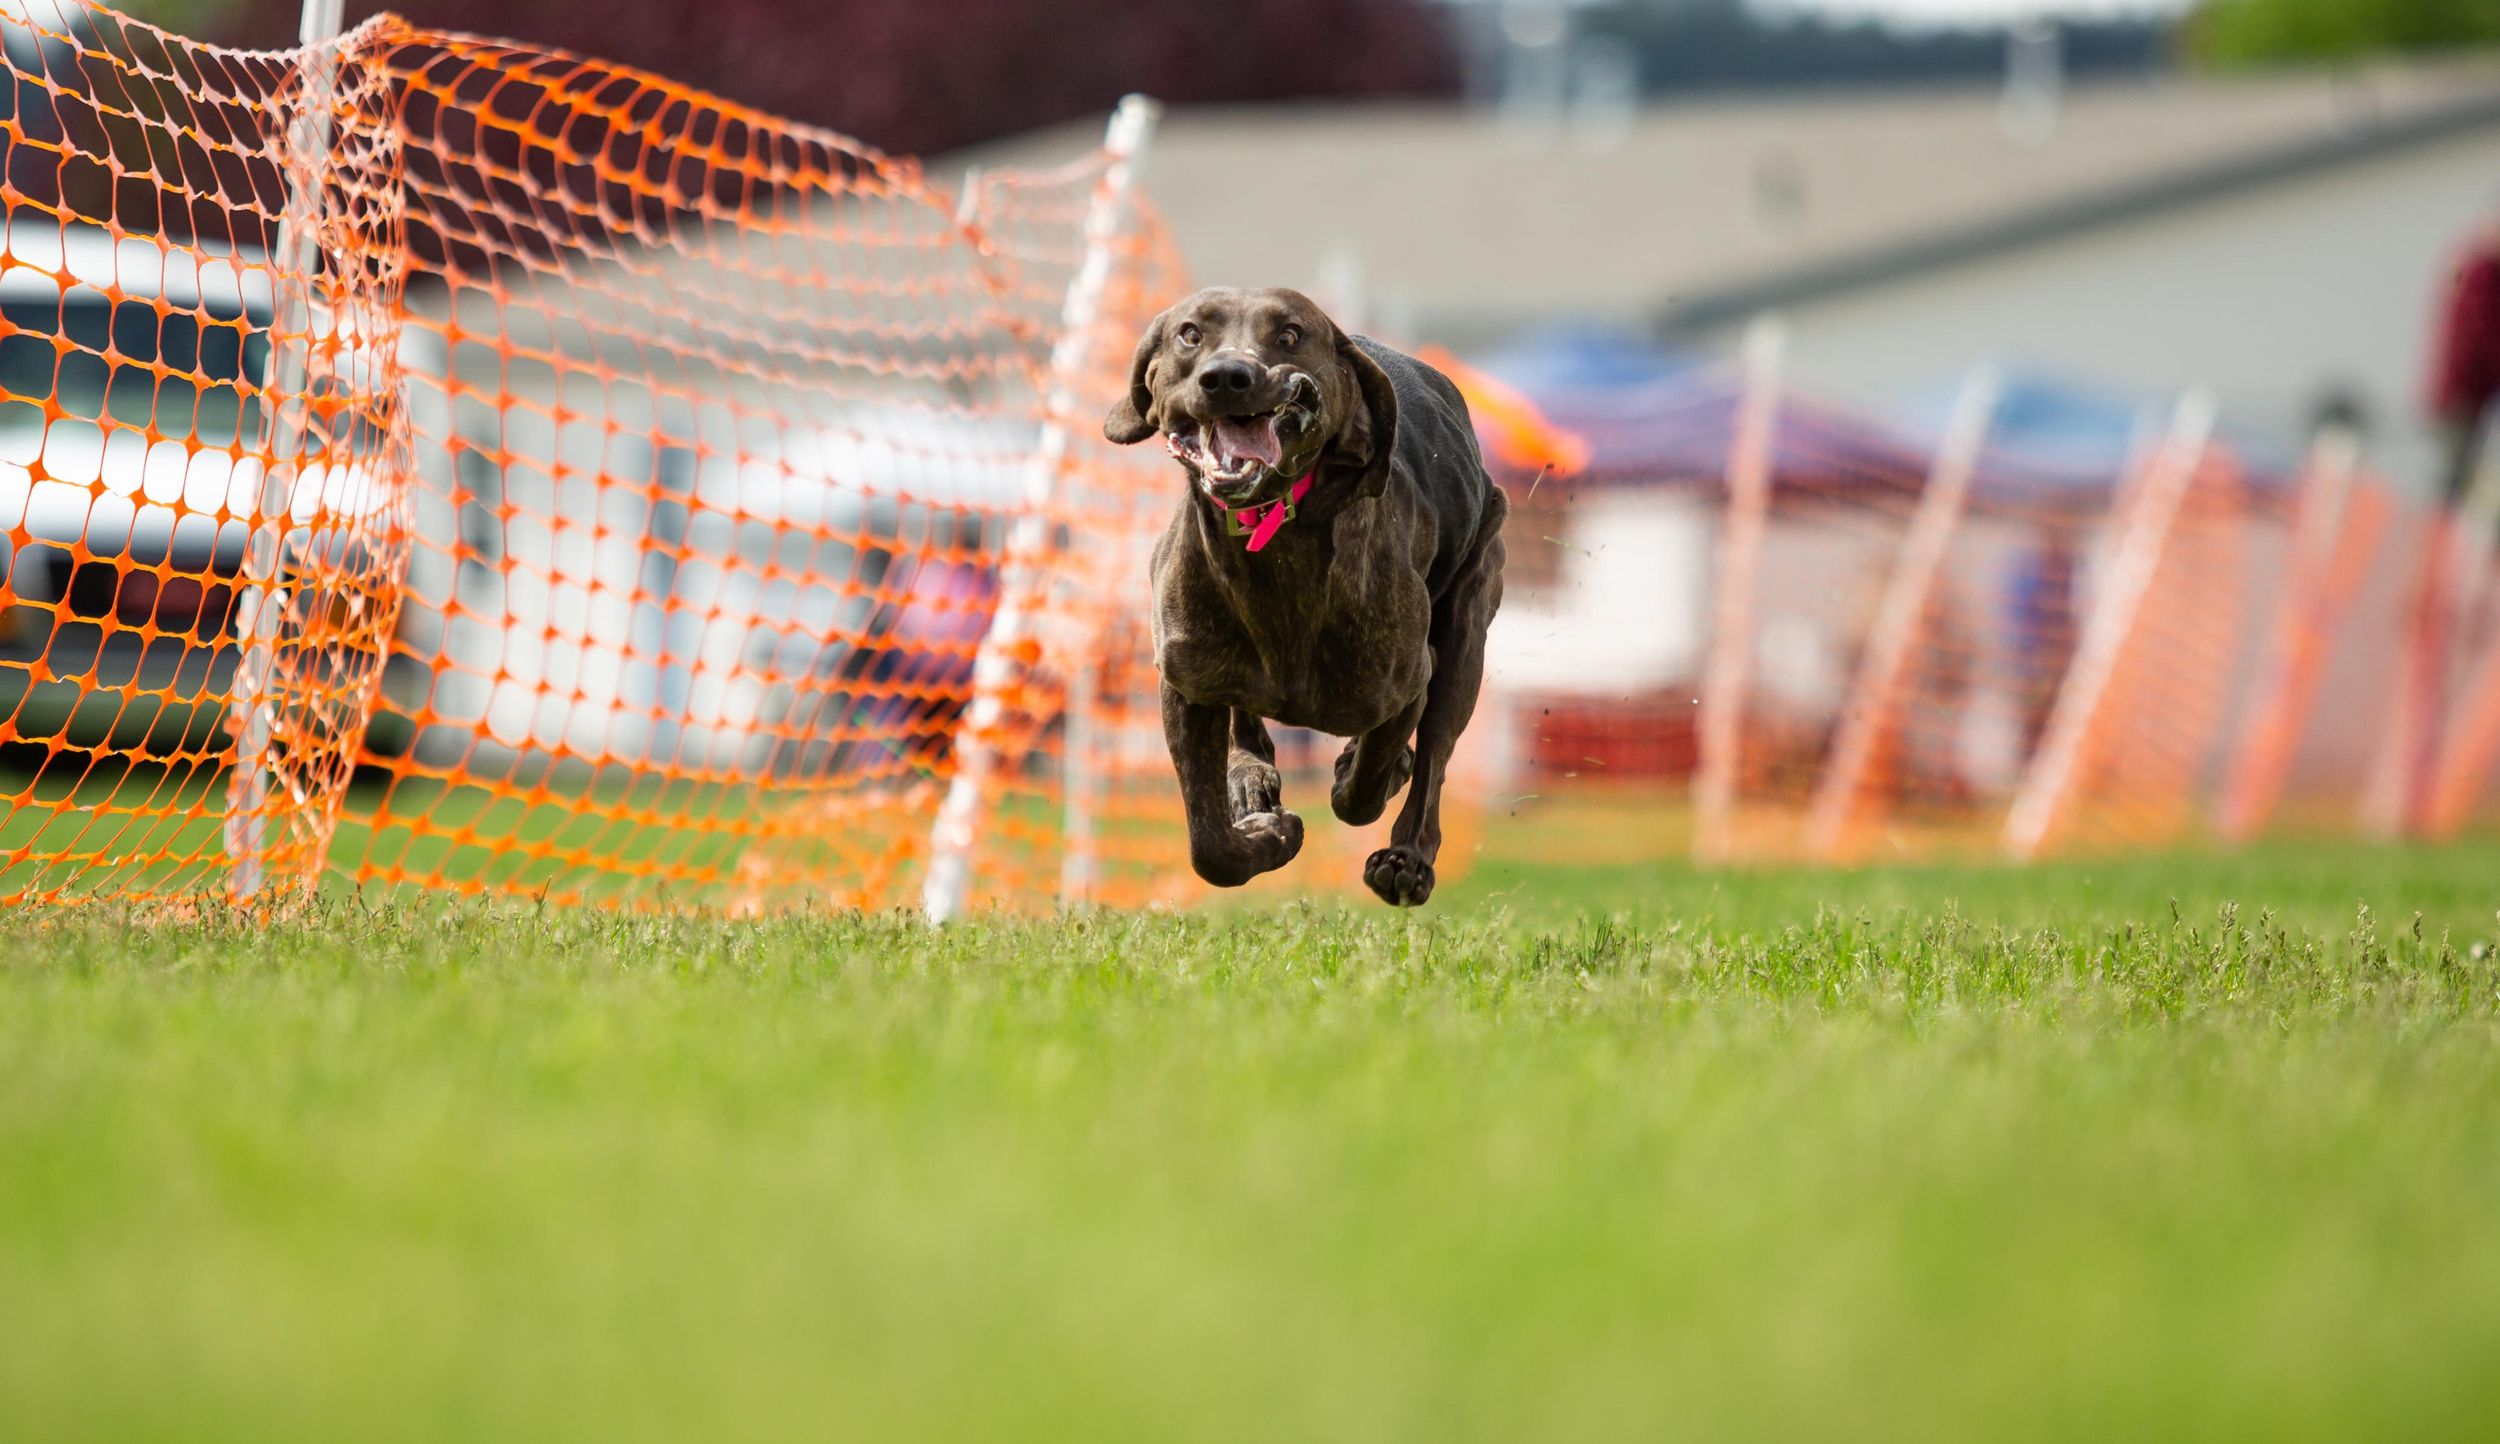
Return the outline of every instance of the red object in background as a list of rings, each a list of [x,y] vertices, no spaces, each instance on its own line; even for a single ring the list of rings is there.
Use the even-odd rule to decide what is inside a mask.
[[[2479,237],[2457,264],[2441,312],[2432,369],[2429,403],[2433,415],[2451,421],[2473,420],[2500,392],[2500,232]]]
[[[1694,769],[1698,753],[1695,707],[1689,689],[1620,699],[1555,698],[1530,700],[1525,718],[1531,734],[1530,762],[1538,777],[1554,779],[1576,774],[1576,780],[1653,781],[1688,777]]]

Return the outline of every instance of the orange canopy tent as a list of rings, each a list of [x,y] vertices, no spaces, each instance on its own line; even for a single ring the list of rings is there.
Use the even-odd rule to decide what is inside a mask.
[[[1490,448],[1497,466],[1525,471],[1546,470],[1560,476],[1572,476],[1587,467],[1590,457],[1589,445],[1579,436],[1552,423],[1528,397],[1512,387],[1464,363],[1443,347],[1424,347],[1417,356],[1449,377],[1465,398],[1482,441]]]

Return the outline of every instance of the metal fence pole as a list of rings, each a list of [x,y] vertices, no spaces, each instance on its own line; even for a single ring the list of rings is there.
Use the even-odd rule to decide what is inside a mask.
[[[240,649],[232,705],[237,750],[229,785],[225,839],[231,863],[230,891],[238,901],[251,900],[264,888],[267,850],[268,764],[274,721],[267,696],[280,618],[275,590],[280,552],[299,468],[305,418],[301,409],[310,371],[313,269],[317,265],[316,222],[323,200],[331,141],[331,107],[336,92],[338,56],[329,44],[342,32],[344,0],[304,0],[300,15],[302,89],[288,141],[287,192],[271,254],[273,285],[269,356],[261,387],[263,471],[235,614]]]
[[[2248,841],[2265,827],[2277,803],[2314,698],[2335,624],[2374,546],[2386,512],[2373,493],[2355,493],[2361,457],[2359,436],[2349,426],[2333,426],[2315,437],[2303,466],[2284,575],[2253,675],[2250,706],[2226,770],[2215,825],[2226,841]]]
[[[1003,716],[1021,651],[1035,623],[1034,606],[1050,556],[1051,508],[1067,469],[1071,419],[1084,400],[1095,329],[1134,184],[1137,162],[1148,142],[1161,107],[1147,97],[1132,95],[1123,100],[1109,122],[1104,145],[1107,163],[1087,209],[1083,258],[1066,292],[1048,371],[1040,431],[1026,477],[1023,509],[1010,531],[1000,571],[999,606],[975,656],[972,695],[956,733],[955,772],[933,826],[923,904],[928,919],[940,924],[960,915],[970,892],[970,856],[998,762],[993,735]]]
[[[1896,727],[1903,700],[1902,683],[1965,505],[1996,410],[2001,383],[1993,369],[1981,367],[1966,379],[1926,480],[1877,609],[1863,657],[1838,721],[1835,739],[1808,810],[1807,850],[1829,862],[1844,859],[1878,751]]]
[[[2143,618],[2143,606],[2179,513],[2205,459],[2216,420],[2216,402],[2202,389],[2189,392],[2177,404],[2166,440],[2127,495],[2126,512],[2090,616],[2062,684],[2042,740],[2008,814],[2001,840],[2005,853],[2027,862],[2043,854],[2085,780],[2089,747],[2102,724],[2105,698]]]
[[[1741,380],[1728,463],[1726,515],[1716,556],[1712,637],[1699,696],[1698,751],[1694,789],[1694,854],[1702,862],[1725,862],[1736,853],[1735,816],[1741,784],[1741,729],[1754,645],[1753,618],[1756,588],[1774,480],[1776,432],[1786,332],[1778,318],[1758,316],[1745,335]]]

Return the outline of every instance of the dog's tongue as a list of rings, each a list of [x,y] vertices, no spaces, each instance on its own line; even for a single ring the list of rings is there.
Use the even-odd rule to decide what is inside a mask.
[[[1274,414],[1259,417],[1218,418],[1210,429],[1210,449],[1219,465],[1232,463],[1244,458],[1253,458],[1272,468],[1281,458],[1282,446],[1276,431]]]

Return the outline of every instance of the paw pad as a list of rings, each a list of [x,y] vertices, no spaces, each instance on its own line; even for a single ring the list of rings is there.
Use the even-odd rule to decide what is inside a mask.
[[[1365,884],[1386,903],[1401,907],[1418,906],[1428,900],[1434,888],[1435,876],[1433,866],[1409,848],[1391,847],[1374,852],[1365,864],[1364,873]]]

